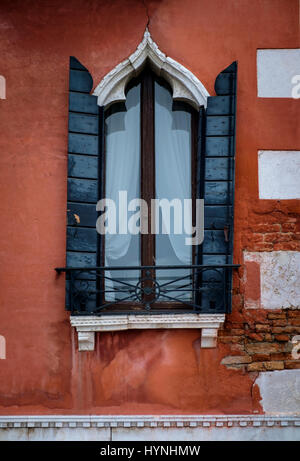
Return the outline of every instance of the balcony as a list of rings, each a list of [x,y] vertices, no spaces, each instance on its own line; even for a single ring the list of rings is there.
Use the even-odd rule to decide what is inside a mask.
[[[202,332],[202,347],[214,347],[216,342],[217,330],[224,321],[226,313],[230,312],[231,306],[231,291],[232,271],[237,269],[239,265],[182,265],[178,266],[148,266],[76,267],[56,268],[57,274],[66,273],[67,293],[67,309],[71,311],[71,325],[77,328],[80,350],[94,350],[94,335],[95,331],[112,331],[136,328],[200,328]]]

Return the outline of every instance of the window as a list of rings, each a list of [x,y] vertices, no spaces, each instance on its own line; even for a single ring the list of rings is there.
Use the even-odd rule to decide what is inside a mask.
[[[169,314],[169,320],[148,316],[141,328],[165,323],[169,327],[199,327],[199,322],[206,322],[206,339],[212,335],[214,322],[222,322],[223,314],[231,310],[231,291],[233,263],[233,223],[236,87],[237,64],[233,63],[218,75],[215,84],[216,96],[209,97],[201,82],[187,70],[161,53],[146,31],[143,41],[135,53],[104,78],[95,91],[95,95],[90,94],[93,84],[90,74],[76,58],[71,58],[70,65],[68,170],[68,189],[67,262],[66,267],[57,268],[57,273],[66,272],[66,303],[83,341],[88,325],[93,325],[94,331],[109,328],[122,329],[131,322],[136,326],[136,316],[127,317],[123,314]],[[119,190],[127,190],[128,199],[144,199],[148,204],[152,198],[204,199],[205,235],[203,243],[197,246],[183,245],[183,235],[157,233],[99,235],[94,226],[99,216],[95,206],[104,197],[118,199],[116,195]],[[187,216],[195,225],[195,211],[191,208]],[[170,318],[175,312],[177,316],[173,324]],[[164,217],[159,213],[158,218],[164,224]],[[147,60],[150,67],[144,67]],[[122,225],[123,217],[117,224]]]
[[[121,207],[119,196],[120,191],[126,191],[126,203],[140,198],[145,201],[147,215],[143,233],[134,234],[127,231],[130,218],[125,211],[116,213],[118,233],[106,234],[104,238],[102,265],[108,267],[123,266],[124,269],[106,273],[105,286],[105,301],[120,301],[137,302],[136,296],[130,296],[130,288],[136,287],[141,275],[139,270],[127,270],[127,266],[169,266],[192,265],[195,254],[193,246],[185,243],[183,216],[184,210],[186,219],[192,226],[192,208],[183,207],[184,200],[196,198],[195,177],[197,113],[189,104],[172,101],[172,88],[163,80],[159,78],[147,67],[138,78],[131,81],[127,87],[125,103],[113,104],[105,113],[105,126],[104,197],[115,202],[118,212]],[[160,303],[177,304],[185,299],[192,300],[192,292],[188,282],[191,276],[191,269],[175,269],[150,270],[152,282],[146,280],[140,289],[145,300],[152,304],[152,308]],[[151,228],[155,211],[151,204],[154,198],[167,204],[167,214],[163,215],[162,207],[158,207],[158,213],[156,217],[157,232]],[[151,297],[145,293],[144,286],[151,290],[155,284],[160,288],[160,292]]]

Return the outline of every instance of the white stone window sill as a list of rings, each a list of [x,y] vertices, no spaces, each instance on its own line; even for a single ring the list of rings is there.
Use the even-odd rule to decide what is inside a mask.
[[[218,330],[225,321],[225,314],[155,314],[143,315],[130,314],[126,315],[75,316],[70,317],[71,325],[76,328],[78,335],[78,345],[79,351],[90,351],[94,350],[95,344],[95,332],[119,331],[131,329],[170,329],[179,328],[183,329],[192,328],[201,329],[201,347],[206,348],[212,348],[216,347]]]

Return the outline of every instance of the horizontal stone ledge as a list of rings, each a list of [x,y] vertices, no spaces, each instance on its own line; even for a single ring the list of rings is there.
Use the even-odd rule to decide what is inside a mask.
[[[138,415],[134,416],[124,415],[51,415],[32,415],[12,416],[0,416],[0,429],[11,428],[19,429],[30,428],[92,428],[90,427],[99,428],[128,428],[132,427],[139,428],[153,428],[157,427],[174,428],[198,427],[207,428],[214,427],[219,428],[226,427],[230,428],[235,427],[245,428],[254,427],[300,427],[300,416],[296,416],[292,415],[288,416],[244,415],[161,415]]]
[[[78,345],[79,351],[90,351],[94,350],[95,344],[95,332],[122,331],[130,329],[188,329],[192,328],[201,329],[201,347],[206,348],[216,347],[218,330],[223,324],[225,320],[225,314],[151,314],[147,315],[131,314],[126,314],[122,315],[116,314],[117,315],[81,316],[70,316],[71,325],[76,328],[78,335]]]

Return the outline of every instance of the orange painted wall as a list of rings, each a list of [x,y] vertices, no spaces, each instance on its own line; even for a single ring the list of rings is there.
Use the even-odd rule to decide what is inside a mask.
[[[69,56],[74,55],[90,70],[96,86],[108,71],[134,51],[141,40],[149,17],[149,28],[153,38],[164,52],[190,69],[203,83],[212,95],[216,75],[236,59],[239,65],[236,169],[235,262],[242,263],[242,249],[257,250],[252,226],[262,223],[273,223],[291,217],[295,218],[300,231],[299,206],[295,201],[258,201],[257,149],[300,150],[299,101],[290,99],[258,99],[256,83],[256,49],[261,48],[299,48],[299,0],[130,0],[39,0],[2,0],[0,6],[0,74],[5,76],[7,84],[7,100],[0,100],[0,185],[1,189],[0,216],[1,287],[0,292],[0,333],[7,338],[7,360],[0,360],[0,414],[56,413],[249,413],[262,410],[254,385],[256,374],[227,369],[219,363],[228,352],[228,345],[222,344],[211,350],[200,349],[199,331],[135,331],[98,335],[95,352],[77,352],[76,334],[71,331],[68,313],[64,311],[65,286],[63,277],[56,277],[53,267],[65,265],[68,89],[68,70]],[[242,310],[243,269],[235,280],[234,310]]]

